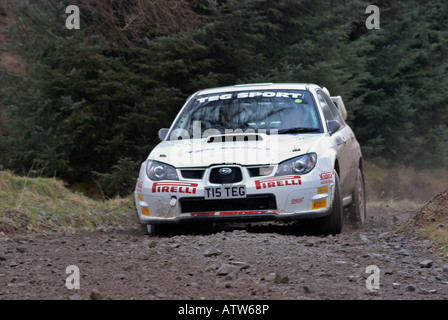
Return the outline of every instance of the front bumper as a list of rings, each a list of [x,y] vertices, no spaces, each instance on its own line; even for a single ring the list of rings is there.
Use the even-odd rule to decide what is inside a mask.
[[[332,173],[315,170],[303,176],[260,177],[250,178],[246,176],[241,182],[231,185],[238,186],[245,186],[247,198],[212,200],[204,200],[205,188],[211,186],[206,180],[150,181],[143,170],[140,174],[135,192],[135,198],[138,215],[142,224],[167,224],[199,220],[232,221],[291,221],[301,219],[308,219],[325,217],[330,213],[334,195],[334,179]]]
[[[270,211],[243,211],[221,212],[216,212],[212,215],[191,215],[183,214],[177,217],[168,218],[146,217],[140,216],[140,222],[143,224],[176,224],[186,222],[191,222],[195,221],[199,222],[203,221],[230,222],[250,222],[273,221],[286,221],[286,222],[304,219],[312,219],[324,217],[330,214],[330,209],[322,209],[318,211],[314,211],[291,213],[285,213],[279,214],[278,212]]]

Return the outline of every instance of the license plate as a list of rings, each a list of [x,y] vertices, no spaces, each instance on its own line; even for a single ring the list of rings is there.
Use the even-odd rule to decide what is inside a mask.
[[[204,195],[205,199],[217,199],[240,198],[245,198],[246,196],[246,186],[220,186],[216,187],[206,187],[204,190]]]

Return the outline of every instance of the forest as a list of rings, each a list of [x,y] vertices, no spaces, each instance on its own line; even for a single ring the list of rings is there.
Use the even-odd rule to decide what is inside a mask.
[[[448,6],[447,0],[407,1],[390,0],[374,1],[348,0],[157,0],[4,0],[0,5],[0,169],[26,175],[33,171],[36,175],[62,178],[68,184],[100,189],[106,197],[128,194],[134,187],[140,164],[158,142],[157,131],[163,127],[168,127],[188,96],[201,89],[234,84],[264,82],[308,82],[327,87],[332,95],[342,95],[348,112],[347,121],[354,131],[367,161],[386,168],[401,165],[429,169],[446,167],[448,160]],[[380,8],[379,29],[366,28],[366,9],[370,4]],[[79,6],[80,29],[68,29],[66,8],[70,5]]]

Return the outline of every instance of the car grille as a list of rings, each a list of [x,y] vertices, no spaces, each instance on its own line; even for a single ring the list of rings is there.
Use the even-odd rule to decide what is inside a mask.
[[[249,173],[250,177],[254,177],[270,175],[273,171],[274,167],[272,166],[262,166],[258,167],[251,167],[247,168]]]
[[[184,169],[186,170],[181,170],[181,174],[184,179],[190,179],[201,180],[205,171],[206,170],[200,169],[202,170],[194,169]]]
[[[277,208],[275,196],[272,194],[261,194],[259,195],[249,195],[245,198],[231,199],[220,199],[204,200],[204,198],[182,198],[179,200],[182,213],[209,212],[234,211],[247,210],[276,210]]]
[[[210,173],[209,180],[210,183],[219,184],[228,184],[241,182],[243,178],[241,168],[239,167],[224,166],[222,167],[216,167],[212,169]],[[233,171],[230,174],[224,175],[219,172],[221,168],[229,168]]]

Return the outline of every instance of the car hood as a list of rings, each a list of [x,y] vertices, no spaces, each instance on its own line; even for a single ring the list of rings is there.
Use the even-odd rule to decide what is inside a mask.
[[[243,140],[221,142],[225,139],[212,142],[210,138],[196,139],[190,139],[171,141],[163,141],[153,149],[148,158],[149,159],[159,161],[177,167],[206,167],[216,164],[232,164],[232,163],[244,165],[271,164],[275,164],[300,155],[308,153],[311,147],[323,138],[324,134],[320,133],[306,134],[302,134],[258,135],[259,140],[249,139],[251,141],[240,141]]]

